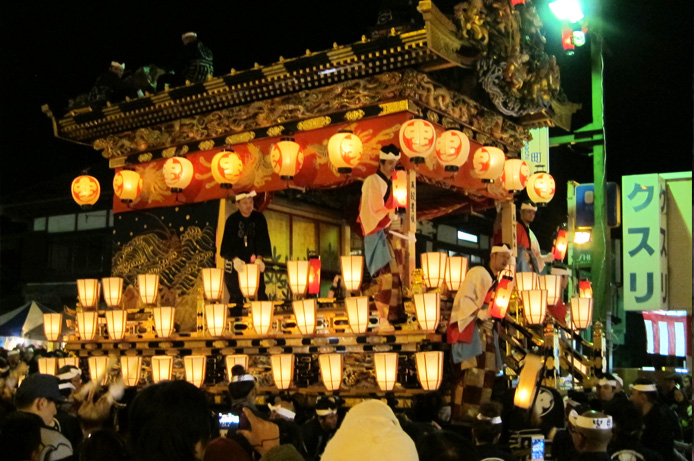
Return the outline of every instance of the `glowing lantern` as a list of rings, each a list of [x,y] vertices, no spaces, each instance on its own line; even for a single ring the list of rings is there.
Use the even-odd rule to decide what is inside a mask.
[[[274,171],[284,180],[291,180],[301,168],[303,164],[304,156],[303,150],[299,144],[295,142],[293,138],[284,138],[279,142],[272,145],[270,156],[271,163]]]
[[[78,205],[79,204],[84,210],[97,202],[100,196],[100,185],[98,181],[95,177],[87,175],[81,175],[74,179],[71,185],[71,191],[72,197]]]
[[[175,307],[153,307],[152,310],[156,332],[158,337],[163,338],[170,337],[174,329]]]
[[[556,190],[555,180],[549,173],[536,173],[530,176],[526,189],[529,199],[536,203],[546,203],[552,200]]]
[[[173,363],[173,357],[169,356],[154,356],[151,358],[152,378],[152,382],[157,383],[163,381],[170,380],[172,375]]]
[[[528,324],[534,325],[541,324],[545,319],[547,308],[547,290],[541,290],[525,290],[521,291],[521,296],[523,303],[524,316]]]
[[[276,386],[280,389],[287,389],[292,385],[294,370],[294,354],[279,354],[270,356],[273,378]]]
[[[324,385],[328,391],[334,391],[339,389],[342,381],[343,367],[343,356],[340,354],[335,353],[331,354],[321,354],[318,356],[321,375]]]
[[[142,360],[142,356],[123,356],[120,358],[121,364],[121,372],[123,380],[127,386],[133,387],[138,385],[141,376]]]
[[[201,271],[204,293],[207,300],[212,302],[221,300],[224,288],[224,273],[223,269],[215,268],[202,268]]]
[[[47,313],[43,315],[43,323],[45,336],[48,341],[57,341],[60,336],[62,325],[62,314],[58,313]]]
[[[57,361],[57,369],[59,369],[63,367],[64,366],[70,365],[79,368],[79,361],[78,357],[64,357],[62,358],[58,358]]]
[[[593,296],[592,284],[590,280],[581,280],[580,279],[578,289],[579,287],[579,296],[585,298],[592,298]]]
[[[159,279],[159,274],[138,274],[137,278],[138,282],[139,292],[141,299],[145,304],[155,304],[158,293]]]
[[[415,357],[418,379],[423,390],[430,391],[436,391],[440,386],[442,381],[443,371],[443,357],[444,355],[442,351],[427,351],[415,353]]]
[[[574,329],[585,329],[591,326],[593,306],[593,298],[581,297],[572,297],[570,301],[571,309],[571,318],[573,323]]]
[[[533,354],[526,354],[523,367],[520,373],[518,384],[514,396],[514,406],[524,409],[528,409],[532,406],[537,388],[538,376],[544,365],[542,358]]]
[[[214,179],[223,188],[231,188],[233,184],[238,182],[243,172],[244,165],[240,156],[232,150],[228,151],[225,150],[218,153],[213,157],[210,168]]]
[[[78,296],[82,306],[88,308],[97,306],[100,294],[100,285],[98,279],[77,279]]]
[[[181,192],[191,183],[193,175],[194,169],[192,162],[184,157],[172,157],[165,162],[163,168],[163,174],[166,185],[175,193]]]
[[[363,148],[361,139],[350,130],[341,130],[329,139],[327,148],[330,162],[337,168],[338,173],[346,174],[351,172],[354,167],[356,167],[361,159]]]
[[[105,314],[107,327],[110,339],[117,340],[121,340],[125,334],[127,322],[127,311],[123,309],[106,310]]]
[[[381,390],[386,391],[391,391],[395,385],[397,379],[398,363],[398,354],[393,352],[394,353],[375,353],[373,356],[376,378],[376,380]]]
[[[122,296],[123,279],[119,277],[106,277],[102,279],[103,295],[105,303],[110,307],[117,307],[121,304]]]
[[[449,291],[457,291],[460,287],[466,275],[469,263],[468,258],[461,256],[447,257],[445,277],[445,282]]]
[[[94,339],[98,322],[98,315],[96,311],[83,311],[76,314],[76,319],[78,324],[79,332],[81,340],[85,340],[89,341]]]
[[[210,304],[205,306],[205,318],[208,331],[213,336],[222,336],[226,327],[228,310],[226,304]]]
[[[274,311],[274,304],[270,301],[253,301],[251,304],[251,311],[253,323],[253,327],[258,335],[263,335],[267,334],[272,322]]]
[[[57,360],[55,357],[41,357],[37,359],[39,373],[43,374],[47,374],[55,376],[56,372]]]
[[[317,257],[309,259],[308,289],[308,295],[316,295],[320,292],[321,272],[321,260]]]
[[[504,168],[501,182],[504,188],[509,191],[518,191],[523,189],[526,187],[528,179],[530,175],[528,166],[525,161],[518,159],[508,159],[504,164]]]
[[[345,300],[347,314],[350,327],[355,334],[365,333],[367,331],[369,318],[369,301],[368,297],[347,297]]]
[[[239,281],[239,287],[245,298],[252,299],[256,297],[259,286],[260,276],[260,267],[254,263],[245,264],[243,272],[238,272],[237,270]]]
[[[363,256],[359,255],[351,255],[349,256],[341,256],[340,260],[341,262],[341,269],[343,281],[347,290],[351,292],[357,291],[360,289],[363,275]]]
[[[538,274],[534,272],[517,272],[515,278],[515,282],[517,287],[519,291],[527,290],[531,290],[539,288],[539,281]]]
[[[421,266],[423,271],[424,281],[427,287],[432,288],[437,288],[444,282],[446,269],[447,257],[446,253],[436,252],[421,253]]]
[[[436,133],[433,124],[423,119],[416,118],[403,123],[399,132],[399,141],[402,152],[409,157],[411,162],[416,164],[424,162],[426,157],[434,151],[435,147]]]
[[[539,276],[539,288],[543,290],[547,290],[547,302],[549,306],[553,306],[558,303],[562,293],[562,289],[561,285],[562,279],[560,275],[552,274],[547,274]]]
[[[235,365],[239,365],[243,366],[244,370],[248,370],[249,359],[248,355],[242,354],[235,355],[229,355],[225,357],[228,381],[232,381],[232,370]]]
[[[447,130],[439,136],[436,142],[436,154],[440,163],[445,166],[445,171],[457,172],[462,165],[466,162],[469,155],[470,147],[470,143],[468,137],[463,133],[457,130]]]
[[[430,293],[414,294],[414,300],[417,319],[423,331],[435,331],[440,319],[440,294],[436,292]]]
[[[293,301],[293,308],[296,320],[297,326],[301,334],[305,335],[314,333],[316,326],[316,316],[317,304],[315,299],[308,299],[304,300]]]
[[[575,46],[573,38],[573,31],[571,27],[566,25],[561,28],[562,38],[562,44],[563,50],[569,55],[574,55]]]
[[[513,292],[514,286],[513,278],[506,276],[502,276],[497,286],[493,302],[490,308],[490,313],[493,317],[503,319],[506,315],[509,303]]]
[[[494,147],[484,146],[479,148],[474,152],[472,160],[473,162],[473,176],[481,179],[485,182],[491,182],[500,177],[504,169],[504,165],[506,158],[502,150]]]
[[[293,261],[287,261],[288,283],[292,293],[296,296],[302,296],[306,293],[308,282],[309,265],[308,261],[302,260],[295,260]]]
[[[568,231],[564,229],[558,230],[557,236],[555,240],[555,244],[553,248],[553,257],[555,261],[563,261],[568,247]]]
[[[113,186],[115,194],[125,203],[129,203],[136,199],[142,191],[143,185],[143,181],[139,173],[132,170],[123,169],[117,172],[114,177]]]
[[[406,171],[402,170],[396,170],[392,177],[392,193],[394,204],[396,208],[407,209],[407,200],[409,192],[408,190],[407,175]]]
[[[205,379],[206,365],[206,356],[202,355],[190,355],[183,358],[184,362],[185,378],[186,380],[197,387],[201,387]]]
[[[88,359],[88,363],[90,375],[91,380],[95,382],[102,381],[106,381],[107,376],[106,375],[108,371],[109,367],[109,356],[90,356]]]

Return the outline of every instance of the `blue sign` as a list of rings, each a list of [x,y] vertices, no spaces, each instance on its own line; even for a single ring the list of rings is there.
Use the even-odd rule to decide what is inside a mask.
[[[576,227],[582,228],[593,227],[594,223],[594,184],[590,183],[586,184],[581,184],[576,187]],[[608,227],[617,227],[621,225],[621,201],[619,186],[613,182],[608,182],[606,186],[607,196],[607,215]]]

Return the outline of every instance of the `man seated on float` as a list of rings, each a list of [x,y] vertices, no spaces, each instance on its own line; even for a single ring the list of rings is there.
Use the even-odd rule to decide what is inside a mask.
[[[543,255],[540,248],[539,243],[535,235],[529,226],[534,222],[538,208],[532,201],[526,200],[521,204],[516,224],[516,239],[517,247],[516,270],[519,272],[531,272],[542,273],[545,267],[545,263],[553,262],[553,256],[551,253]],[[501,214],[498,214],[494,224],[494,233],[493,244],[500,244],[502,240],[501,227]]]

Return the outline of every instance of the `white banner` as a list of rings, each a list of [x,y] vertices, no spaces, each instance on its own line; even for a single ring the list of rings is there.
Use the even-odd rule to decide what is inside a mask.
[[[538,172],[550,172],[549,143],[549,134],[548,127],[528,130],[534,138],[530,141],[525,143],[521,151],[521,159],[527,163],[531,175]]]

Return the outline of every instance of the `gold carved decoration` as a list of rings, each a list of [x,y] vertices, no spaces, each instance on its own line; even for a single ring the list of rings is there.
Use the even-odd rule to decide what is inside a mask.
[[[282,133],[285,129],[285,127],[281,125],[271,127],[267,129],[267,135],[271,137],[274,136],[278,136],[282,134]]]
[[[322,116],[324,117],[320,117],[304,120],[297,124],[297,128],[301,131],[306,131],[324,127],[331,123],[331,118],[327,116]]]
[[[169,147],[171,148],[164,149],[161,154],[163,158],[171,158],[175,156],[176,154],[176,148],[174,147]]]
[[[344,117],[345,120],[350,121],[356,121],[361,119],[364,117],[365,113],[363,110],[359,109],[360,110],[355,110],[347,112]]]
[[[408,101],[403,100],[399,101],[389,103],[380,104],[381,111],[379,115],[383,116],[388,114],[406,111],[409,109],[409,105]]]
[[[211,140],[205,140],[207,141],[200,142],[198,146],[199,150],[208,150],[213,148],[215,143]]]
[[[228,136],[225,140],[225,143],[230,145],[250,142],[255,138],[255,132],[250,131]]]
[[[153,156],[152,153],[148,152],[146,153],[140,154],[138,157],[138,161],[141,163],[147,162],[151,160]]]

